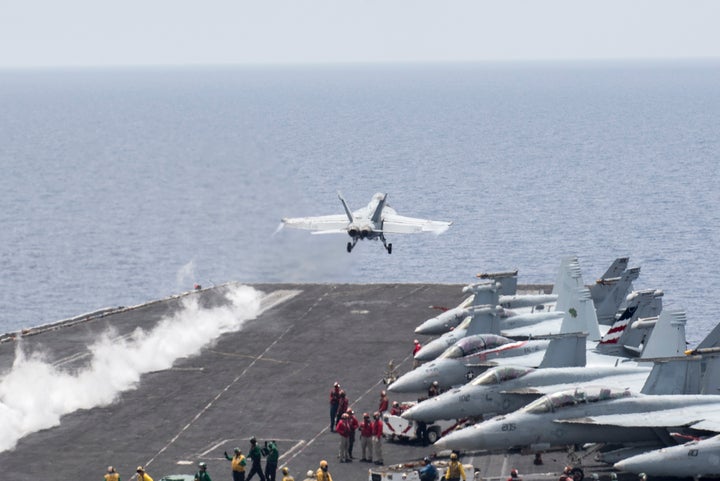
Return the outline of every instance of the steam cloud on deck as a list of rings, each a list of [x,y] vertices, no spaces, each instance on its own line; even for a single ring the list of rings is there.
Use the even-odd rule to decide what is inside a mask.
[[[142,374],[170,368],[177,359],[195,355],[223,334],[239,330],[246,321],[259,315],[262,293],[248,286],[229,287],[226,306],[207,309],[199,306],[197,297],[189,296],[184,299],[182,309],[173,315],[162,319],[153,329],[147,332],[139,328],[128,337],[118,338],[116,333],[106,332],[89,348],[91,359],[85,367],[70,373],[45,361],[42,353],[27,354],[23,350],[22,341],[18,342],[15,360],[11,369],[0,377],[0,451],[12,449],[20,438],[30,433],[58,425],[62,416],[80,409],[87,409],[112,403],[120,392],[136,388]]]

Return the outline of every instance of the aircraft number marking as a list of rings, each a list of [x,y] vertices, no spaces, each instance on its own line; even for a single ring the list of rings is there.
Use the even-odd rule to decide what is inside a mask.
[[[507,424],[502,424],[501,429],[501,431],[505,432],[510,431],[515,431],[516,429],[516,424],[514,423],[505,423]]]
[[[463,402],[469,402],[470,400],[470,395],[468,394],[464,394],[460,396],[460,401]]]

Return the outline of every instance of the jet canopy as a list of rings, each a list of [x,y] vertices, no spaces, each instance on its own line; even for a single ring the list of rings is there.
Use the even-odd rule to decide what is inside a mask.
[[[616,389],[605,387],[584,387],[559,392],[544,396],[534,401],[523,408],[525,412],[537,414],[543,413],[554,412],[560,409],[571,407],[583,404],[609,400],[637,396],[626,389]]]
[[[503,366],[490,369],[485,372],[471,381],[470,385],[479,386],[486,386],[499,384],[499,383],[521,377],[535,370],[534,368],[526,367]]]
[[[514,342],[513,340],[501,336],[489,334],[482,334],[462,338],[452,346],[445,350],[439,358],[462,358],[485,350],[497,348],[502,345]]]

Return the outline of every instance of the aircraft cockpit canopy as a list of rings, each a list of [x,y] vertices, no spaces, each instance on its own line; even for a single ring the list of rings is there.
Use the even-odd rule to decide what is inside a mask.
[[[562,391],[548,395],[542,397],[522,408],[525,412],[532,413],[539,413],[556,412],[557,410],[582,404],[635,396],[634,394],[625,389],[617,389],[606,387],[591,386]]]
[[[459,358],[467,356],[486,350],[495,348],[514,341],[502,336],[487,334],[480,334],[463,338],[447,349],[440,357],[443,358]]]
[[[490,369],[479,376],[472,380],[471,385],[481,386],[494,385],[509,380],[515,379],[523,376],[535,370],[534,368],[524,367],[504,366]]]

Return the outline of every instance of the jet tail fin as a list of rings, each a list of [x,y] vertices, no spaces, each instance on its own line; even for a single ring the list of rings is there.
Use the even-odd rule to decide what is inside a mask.
[[[493,282],[491,283],[483,283],[467,285],[463,289],[463,293],[471,293],[474,295],[471,306],[477,306],[486,305],[495,306],[499,304],[500,291],[502,288],[498,283]]]
[[[720,394],[720,356],[714,354],[707,357],[703,356],[704,370],[704,374],[700,394]]]
[[[641,329],[639,325],[633,329],[629,328],[637,319],[656,316],[662,311],[662,301],[663,291],[651,289],[631,293],[627,298],[627,307],[615,321],[607,332],[600,340],[597,347],[598,351],[607,354],[626,355],[625,349],[629,346],[635,352],[639,352],[639,346],[643,344],[652,326]]]
[[[687,348],[686,341],[685,326],[687,322],[686,316],[683,311],[663,311],[658,318],[642,350],[641,358],[653,358],[679,356],[683,354]]]
[[[350,223],[354,222],[354,218],[350,209],[349,208],[347,203],[340,192],[339,191],[337,192],[338,196],[338,197],[342,204],[344,208],[346,214]]]
[[[619,258],[616,258],[607,270],[601,277],[601,279],[608,279],[618,277],[626,270],[629,263],[629,257],[623,257]]]
[[[671,358],[653,359],[654,363],[653,367],[640,392],[644,394],[660,395],[671,394],[699,394],[701,391],[701,357],[697,356],[689,357],[685,356]]]
[[[386,204],[387,194],[383,194],[379,196],[378,203],[372,215],[371,219],[373,223],[378,224],[381,218],[382,212]]]
[[[596,305],[598,321],[602,324],[608,325],[612,323],[616,314],[624,303],[629,292],[632,288],[632,283],[639,277],[640,267],[636,267],[624,271],[619,277],[609,278],[603,278],[590,287],[591,294]]]
[[[582,367],[586,365],[586,354],[587,350],[586,341],[587,333],[572,333],[568,334],[561,334],[553,336],[545,336],[542,338],[549,338],[550,342],[539,368],[552,367]]]
[[[697,347],[697,349],[703,349],[715,347],[720,347],[720,322],[715,327],[700,343]]]
[[[513,271],[503,272],[498,272],[480,273],[475,276],[481,279],[489,279],[500,284],[501,286],[501,290],[500,295],[512,296],[517,294],[517,279],[518,271],[517,269]]]
[[[558,301],[560,301],[562,289],[567,287],[568,283],[571,282],[571,276],[575,275],[575,281],[579,277],[580,281],[580,287],[582,284],[582,279],[579,266],[578,258],[576,256],[572,256],[561,259],[560,268],[558,272],[558,276],[553,286],[552,293],[558,295]],[[556,310],[562,310],[558,306]],[[573,285],[577,284],[575,282],[571,284]]]
[[[595,309],[588,287],[580,287],[571,291],[567,299],[567,304],[564,309],[565,314],[562,321],[560,329],[560,333],[564,334],[582,332],[587,333],[587,337],[593,341],[597,341],[601,339],[599,327],[597,320]]]
[[[500,322],[499,313],[502,309],[495,306],[484,306],[482,307],[475,307],[472,315],[472,319],[469,324],[466,332],[466,336],[470,336],[478,334],[500,334]]]

